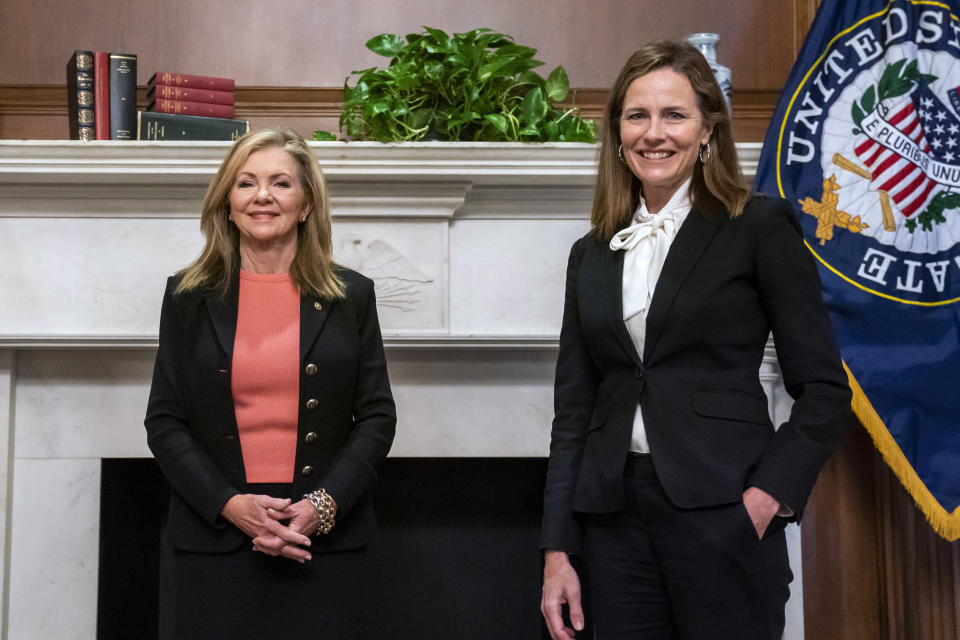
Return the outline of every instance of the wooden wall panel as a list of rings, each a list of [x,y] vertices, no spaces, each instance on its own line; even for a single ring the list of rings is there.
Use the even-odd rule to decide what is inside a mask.
[[[816,11],[820,4],[820,0],[794,0],[794,17],[793,22],[795,59],[799,52],[808,31],[816,14]]]
[[[171,70],[233,77],[243,86],[339,87],[349,72],[386,61],[363,47],[366,40],[382,31],[404,34],[421,30],[422,24],[457,32],[485,26],[513,35],[520,43],[537,48],[548,70],[561,63],[568,70],[573,86],[607,88],[628,55],[647,40],[666,37],[679,37],[702,30],[720,33],[720,60],[732,69],[735,87],[752,90],[779,90],[794,58],[795,5],[810,1],[769,2],[765,0],[712,1],[696,0],[608,0],[590,3],[579,0],[428,0],[283,0],[273,3],[256,0],[149,0],[75,0],[69,4],[69,20],[61,0],[4,0],[0,5],[0,20],[5,34],[0,40],[0,84],[51,84],[63,82],[65,63],[74,49],[95,49],[139,54],[139,84],[145,84],[153,70]]]
[[[884,596],[881,611],[881,639],[888,640],[915,638],[927,640],[957,640],[960,636],[960,542],[949,543],[935,535],[896,477],[873,451],[877,497],[877,520],[882,536],[879,555]]]
[[[949,543],[937,536],[878,453],[863,428],[854,423],[837,452],[823,469],[810,501],[802,527],[805,636],[810,640],[960,640],[960,542]]]
[[[161,3],[138,0],[77,0],[70,5],[70,20],[65,20],[60,0],[4,0],[0,5],[0,24],[5,26],[0,51],[0,138],[66,138],[65,110],[49,101],[43,90],[64,84],[66,61],[75,48],[138,53],[138,83],[145,84],[153,70],[169,70],[231,77],[252,94],[248,105],[238,96],[238,111],[255,125],[284,124],[306,134],[317,128],[336,129],[335,100],[311,112],[309,95],[294,110],[264,88],[277,88],[300,100],[294,90],[339,89],[350,71],[388,62],[364,48],[365,40],[383,31],[404,34],[432,25],[453,32],[484,26],[512,34],[519,42],[537,48],[546,73],[558,64],[566,67],[573,87],[584,87],[582,95],[601,96],[628,55],[648,39],[678,37],[701,30],[720,33],[719,60],[733,70],[735,131],[740,141],[761,141],[778,95],[817,4],[816,0],[709,2],[701,0],[613,0],[590,4],[577,0],[492,0],[482,3],[464,0],[398,0],[389,4],[374,0],[282,0],[276,4],[252,0],[171,0]],[[588,111],[602,107],[602,101],[579,101]]]
[[[879,535],[875,528],[876,500],[873,465],[869,453],[873,445],[859,424],[851,424],[839,448],[822,470],[807,506],[802,526],[804,624],[806,640],[879,640],[879,610],[882,593],[878,555]]]

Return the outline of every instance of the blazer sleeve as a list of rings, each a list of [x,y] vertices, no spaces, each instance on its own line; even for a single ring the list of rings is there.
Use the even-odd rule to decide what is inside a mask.
[[[356,313],[359,335],[359,366],[352,405],[353,424],[346,442],[333,461],[320,484],[336,501],[339,513],[347,513],[371,489],[377,477],[376,469],[387,455],[395,435],[396,411],[390,387],[381,333],[377,313],[373,281],[363,278],[356,286],[355,293],[348,288],[348,295],[356,295]]]
[[[191,433],[188,422],[182,372],[182,354],[185,332],[180,301],[184,298],[173,294],[178,280],[174,277],[168,281],[162,305],[159,335],[159,344],[144,424],[146,428],[148,445],[172,488],[211,525],[217,527],[225,526],[226,522],[220,515],[223,505],[239,491],[232,486]]]
[[[803,243],[802,232],[792,207],[784,199],[768,200],[758,225],[755,271],[763,307],[769,321],[786,390],[795,401],[789,419],[780,426],[765,450],[749,484],[764,490],[791,508],[798,521],[821,468],[835,447],[851,416],[851,394],[822,297],[819,275],[812,256]]]
[[[588,423],[595,407],[600,377],[590,354],[581,327],[577,290],[579,269],[588,239],[584,237],[572,246],[566,273],[565,297],[555,378],[554,406],[555,416],[552,425],[550,451],[544,497],[544,512],[541,531],[540,548],[546,550],[562,550],[572,554],[582,554],[582,531],[571,507],[585,442]]]

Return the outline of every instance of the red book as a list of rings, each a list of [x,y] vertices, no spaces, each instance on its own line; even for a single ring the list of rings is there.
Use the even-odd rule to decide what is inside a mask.
[[[234,80],[232,79],[165,72],[157,72],[148,80],[148,85],[163,85],[195,88],[230,92],[234,91]]]
[[[225,105],[174,100],[157,99],[150,105],[149,110],[157,112],[166,113],[207,117],[234,118],[235,112],[233,105]]]
[[[234,92],[220,91],[158,84],[150,87],[147,98],[149,102],[158,99],[163,99],[226,105],[234,106]]]
[[[94,54],[94,71],[95,117],[95,136],[97,140],[111,140],[110,119],[110,95],[109,88],[110,66],[109,53],[97,51]]]

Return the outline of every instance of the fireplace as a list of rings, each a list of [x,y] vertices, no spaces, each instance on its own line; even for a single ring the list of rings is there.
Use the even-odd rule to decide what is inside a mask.
[[[421,640],[425,638],[492,638],[524,640],[537,637],[541,630],[539,607],[541,566],[537,547],[546,463],[544,458],[390,458],[381,470],[375,499],[380,532],[369,548],[368,627],[353,637]],[[97,615],[97,637],[103,639],[151,638],[157,634],[157,592],[160,528],[168,489],[156,464],[148,458],[102,460]]]
[[[568,248],[587,230],[597,152],[593,145],[314,143],[312,147],[329,179],[336,259],[375,278],[390,374],[398,409],[397,439],[382,474],[377,503],[383,532],[370,549],[376,578],[370,582],[380,621],[403,619],[423,637],[466,637],[437,626],[464,620],[498,638],[514,627],[528,637],[538,629],[539,558],[535,548],[552,409],[552,387]],[[4,634],[11,638],[89,638],[110,633],[103,620],[155,619],[151,567],[165,491],[147,449],[142,423],[155,355],[160,302],[166,277],[195,257],[200,245],[198,217],[204,189],[227,149],[228,143],[0,141],[0,237],[4,238],[5,277],[0,280],[0,438],[8,446],[0,461],[0,543],[5,561],[0,606]],[[790,408],[770,346],[760,373],[774,417],[782,422]],[[802,638],[802,604],[798,588],[789,604],[786,640]],[[752,176],[760,145],[738,145],[745,173]],[[799,530],[790,527],[792,562],[800,586]],[[143,515],[128,523],[121,519],[142,509]],[[132,548],[118,546],[125,530]],[[122,586],[143,581],[135,591]]]

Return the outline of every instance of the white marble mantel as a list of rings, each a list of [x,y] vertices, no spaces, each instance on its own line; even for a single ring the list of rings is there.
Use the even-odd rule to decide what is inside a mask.
[[[0,141],[0,241],[4,277],[0,278],[0,441],[8,444],[0,460],[0,547],[3,551],[2,638],[95,637],[100,458],[148,456],[142,422],[157,337],[159,309],[165,278],[194,258],[200,249],[199,208],[205,190],[230,143]],[[393,456],[504,457],[546,455],[552,411],[552,378],[562,305],[564,272],[569,245],[587,230],[595,170],[596,146],[583,144],[310,143],[327,177],[331,199],[336,259],[373,277],[400,421]],[[789,410],[771,347],[760,372],[776,419],[783,420]],[[761,145],[738,144],[744,174],[754,175]],[[800,597],[791,599],[787,639],[802,637]],[[799,575],[799,536],[795,536],[793,565]]]
[[[383,240],[432,281],[419,288],[435,297],[382,318],[388,346],[424,348],[555,347],[562,281],[554,277],[565,262],[567,246],[586,229],[595,171],[596,146],[583,144],[420,143],[416,144],[311,143],[328,180],[339,260],[352,264],[342,250],[343,239]],[[201,245],[196,223],[201,199],[229,144],[216,142],[144,142],[0,141],[0,223],[13,282],[0,283],[0,348],[154,348],[161,278],[193,258]],[[744,173],[754,175],[759,144],[739,145]]]

